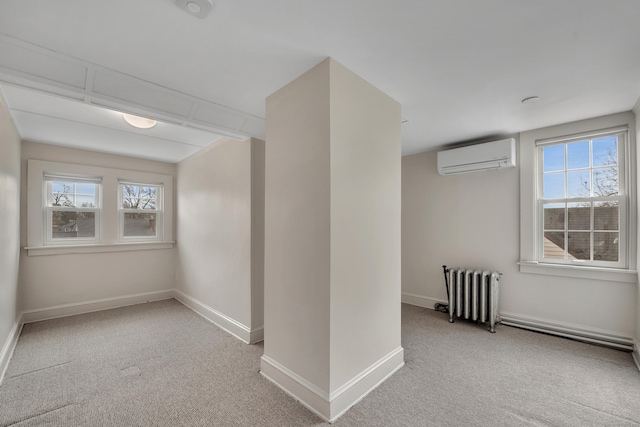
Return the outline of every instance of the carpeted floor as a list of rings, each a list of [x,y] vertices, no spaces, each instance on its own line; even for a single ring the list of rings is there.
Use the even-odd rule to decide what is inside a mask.
[[[327,424],[258,374],[262,345],[249,346],[230,336],[174,300],[169,300],[25,325],[0,391],[0,425],[111,426],[310,426]],[[406,365],[333,424],[337,426],[619,426],[640,424],[640,375],[628,353],[503,326],[491,335],[483,327],[465,322],[448,323],[446,314],[403,304],[402,334]]]

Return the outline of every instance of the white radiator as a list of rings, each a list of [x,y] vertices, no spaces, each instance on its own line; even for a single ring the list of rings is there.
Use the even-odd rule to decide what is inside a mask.
[[[495,334],[495,326],[500,320],[498,312],[499,290],[499,282],[501,273],[461,268],[452,268],[448,270],[445,265],[445,270],[448,280],[449,308],[450,322],[454,323],[454,317],[462,318],[482,323],[489,322],[489,331]]]

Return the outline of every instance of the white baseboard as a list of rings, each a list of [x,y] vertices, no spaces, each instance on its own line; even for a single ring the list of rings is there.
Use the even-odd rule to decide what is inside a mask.
[[[254,344],[260,342],[264,340],[264,326],[258,326],[260,327],[252,328],[250,334],[250,339],[249,344]]]
[[[0,386],[4,378],[5,373],[7,369],[14,350],[21,332],[23,324],[21,315],[19,315],[14,324],[4,344],[0,353]]]
[[[22,323],[28,323],[57,318],[103,310],[116,308],[159,300],[170,299],[174,297],[174,289],[168,290],[150,292],[110,298],[54,306],[22,312]]]
[[[412,305],[427,308],[434,309],[435,304],[448,304],[448,302],[438,299],[430,297],[409,293],[403,292],[401,295],[401,302]]]
[[[333,422],[346,412],[350,408],[361,400],[368,394],[404,365],[404,349],[399,347],[375,363],[335,391],[330,394],[326,393],[269,357],[264,354],[261,359],[261,374],[284,391],[327,422]]]
[[[250,344],[259,341],[252,341],[252,339],[256,339],[263,335],[263,329],[254,331],[254,335],[252,338],[252,332],[250,328],[233,319],[179,290],[174,290],[176,299],[203,317],[244,342]]]
[[[640,370],[640,342],[636,339],[634,339],[633,342],[634,349],[633,350],[632,355],[637,368]]]
[[[602,345],[623,350],[633,350],[634,346],[633,337],[625,335],[612,331],[555,321],[540,318],[501,311],[500,314],[502,320],[502,324],[560,336],[570,338]]]

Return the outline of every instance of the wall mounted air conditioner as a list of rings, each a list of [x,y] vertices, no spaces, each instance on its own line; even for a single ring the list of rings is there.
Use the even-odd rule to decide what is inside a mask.
[[[501,140],[484,143],[437,152],[437,165],[439,174],[444,175],[448,175],[491,170],[516,167],[515,138],[509,138]]]

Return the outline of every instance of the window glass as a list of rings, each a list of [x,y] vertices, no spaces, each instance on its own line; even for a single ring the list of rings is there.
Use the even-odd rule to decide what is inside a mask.
[[[553,146],[545,147],[544,154],[544,172],[561,171],[565,169],[564,152],[564,145],[555,145]]]
[[[47,220],[45,234],[45,240],[51,244],[57,244],[72,243],[77,240],[97,240],[98,236],[97,232],[99,223],[98,197],[100,182],[96,179],[79,180],[70,176],[67,180],[62,177],[51,177],[45,180],[45,187],[47,203]]]
[[[120,204],[121,237],[129,239],[133,238],[148,239],[159,238],[159,225],[162,219],[161,198],[163,186],[150,185],[133,183],[120,183],[121,206]]]
[[[95,238],[96,234],[96,229],[95,212],[58,211],[52,212],[52,239],[59,239],[90,238]]]
[[[621,218],[621,204],[626,201],[621,195],[621,182],[619,159],[620,132],[612,135],[608,135],[540,146],[541,161],[542,187],[538,192],[541,196],[542,228],[539,235],[543,238],[540,247],[542,259],[571,263],[578,261],[602,265],[609,263],[621,264],[620,252]],[[553,203],[545,201],[552,199]]]
[[[580,141],[567,144],[567,169],[588,168],[590,163],[589,154],[589,141]]]

